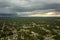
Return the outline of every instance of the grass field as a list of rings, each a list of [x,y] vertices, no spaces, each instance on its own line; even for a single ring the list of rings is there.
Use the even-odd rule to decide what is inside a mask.
[[[25,17],[11,18],[2,18],[1,16],[0,21],[0,40],[60,40],[60,18],[58,17]]]

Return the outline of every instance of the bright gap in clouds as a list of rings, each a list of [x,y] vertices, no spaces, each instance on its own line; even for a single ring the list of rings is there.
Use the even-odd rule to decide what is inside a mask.
[[[30,17],[60,17],[60,13],[52,12],[44,13],[40,13],[28,12],[17,12],[18,17],[19,16],[23,15],[21,16]]]
[[[47,12],[49,13],[39,14],[34,14],[28,16],[35,17],[60,17],[60,14],[58,14],[54,12]]]
[[[54,15],[56,13],[54,12],[49,12],[44,14],[48,15]]]

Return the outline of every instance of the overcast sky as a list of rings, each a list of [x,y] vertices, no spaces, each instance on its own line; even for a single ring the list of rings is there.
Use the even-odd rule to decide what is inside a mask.
[[[4,13],[8,14],[12,13],[10,14],[17,14],[19,16],[60,16],[60,0],[0,0],[0,13]]]

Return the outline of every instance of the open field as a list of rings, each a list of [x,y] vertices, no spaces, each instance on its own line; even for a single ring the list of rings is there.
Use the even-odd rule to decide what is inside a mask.
[[[60,40],[60,18],[58,17],[27,17],[13,18],[2,18],[1,16],[0,21],[0,40]]]

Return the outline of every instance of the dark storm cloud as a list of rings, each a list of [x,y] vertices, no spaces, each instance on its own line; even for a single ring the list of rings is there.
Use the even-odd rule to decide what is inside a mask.
[[[41,8],[44,10],[45,9],[54,9],[56,11],[60,11],[60,4],[56,3],[54,4],[55,3],[51,4],[48,4],[43,7],[45,8]]]
[[[60,4],[56,3],[52,3],[54,4],[46,4],[41,7],[39,4],[39,6],[31,7],[26,7],[28,8],[23,7],[19,7],[13,8],[15,11],[20,12],[28,12],[36,10],[43,10],[54,9],[54,11],[58,11],[56,12],[60,11]]]
[[[19,14],[24,14],[25,15],[28,15],[24,13],[28,12],[29,15],[29,12],[34,12],[32,13],[33,14],[33,13],[38,13],[39,12],[39,13],[47,13],[47,12],[51,12],[51,11],[54,12],[55,11],[55,12],[59,12],[60,11],[60,0],[58,0],[56,1],[56,0],[0,0],[0,13],[17,13],[17,12],[24,12]],[[39,10],[37,11],[37,10]],[[52,10],[51,10],[52,9]],[[42,11],[41,11],[42,10]],[[30,13],[31,14],[31,13]]]
[[[0,2],[0,8],[4,8],[9,7],[9,10],[14,10],[12,11],[19,12],[28,12],[36,10],[41,10],[54,9],[56,11],[60,11],[60,5],[59,1],[57,2],[53,0],[54,1],[50,1],[48,4],[48,0],[42,1],[43,0],[40,1],[36,0],[38,1],[34,0],[32,1],[34,2],[30,1],[32,3],[28,4],[32,6],[30,7],[23,7],[20,5],[21,6],[17,5],[14,5],[6,0],[5,3],[4,0],[3,0],[3,2]],[[14,0],[16,1],[18,0]],[[24,4],[23,6],[25,6]],[[0,1],[1,1],[2,0],[0,0]],[[16,4],[17,4],[17,3],[16,2]],[[10,9],[10,8],[11,8],[12,9]]]
[[[0,13],[15,13],[14,9],[13,11],[13,6],[7,2],[0,2]]]

